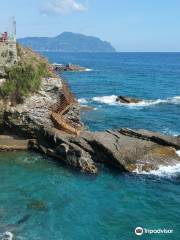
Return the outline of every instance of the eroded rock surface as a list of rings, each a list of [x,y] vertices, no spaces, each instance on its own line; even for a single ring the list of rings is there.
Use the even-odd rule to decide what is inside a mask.
[[[33,142],[29,145],[33,149],[42,151],[47,155],[56,157],[65,162],[69,165],[79,169],[85,172],[96,173],[98,170],[98,164],[101,163],[114,166],[121,171],[138,172],[155,170],[162,166],[174,165],[175,164],[180,163],[180,158],[177,154],[176,151],[180,149],[180,137],[170,137],[147,131],[146,134],[143,130],[135,131],[128,129],[121,129],[116,131],[96,132],[95,133],[83,131],[78,137],[61,133],[55,129],[46,129],[47,142],[51,139],[51,147],[43,145],[41,145],[41,140]]]

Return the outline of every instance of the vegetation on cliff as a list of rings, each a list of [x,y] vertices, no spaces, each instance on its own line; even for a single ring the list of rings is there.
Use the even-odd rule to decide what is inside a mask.
[[[25,48],[19,45],[17,45],[17,49],[18,55],[19,60],[18,63],[10,68],[5,68],[6,74],[6,80],[0,87],[0,94],[1,98],[8,100],[14,105],[23,102],[23,99],[29,95],[36,92],[40,89],[41,85],[41,81],[43,77],[49,77],[54,75],[51,71],[50,66],[47,60],[30,49]]]

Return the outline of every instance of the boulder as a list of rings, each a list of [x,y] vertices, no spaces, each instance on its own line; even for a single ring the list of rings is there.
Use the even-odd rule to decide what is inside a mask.
[[[133,103],[138,103],[142,101],[142,100],[139,99],[126,96],[118,96],[116,99],[117,102],[126,103],[128,104]]]

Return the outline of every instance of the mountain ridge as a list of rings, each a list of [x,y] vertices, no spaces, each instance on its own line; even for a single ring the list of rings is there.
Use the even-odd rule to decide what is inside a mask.
[[[109,42],[101,40],[100,38],[91,36],[87,36],[79,33],[65,32],[62,33],[54,37],[27,37],[18,39],[18,42],[23,45],[27,47],[31,47],[33,49],[37,51],[46,51],[65,52],[113,52],[117,51],[115,49]]]

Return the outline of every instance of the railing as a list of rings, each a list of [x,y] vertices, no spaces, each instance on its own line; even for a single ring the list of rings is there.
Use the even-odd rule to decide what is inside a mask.
[[[62,113],[64,110],[65,109],[72,104],[74,104],[78,102],[75,99],[74,95],[70,92],[68,84],[63,81],[62,82],[62,90],[63,94],[60,95],[58,100],[56,104],[54,104],[53,108],[52,106],[52,110],[55,112]]]

